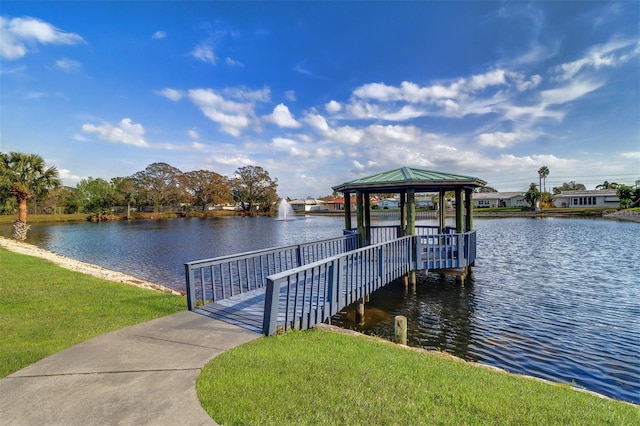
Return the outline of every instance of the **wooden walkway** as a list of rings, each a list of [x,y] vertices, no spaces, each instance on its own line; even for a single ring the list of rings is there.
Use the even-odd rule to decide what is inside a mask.
[[[209,317],[233,324],[257,333],[262,333],[265,301],[265,288],[258,288],[217,302],[213,302],[194,309],[194,312],[200,313]]]
[[[357,249],[357,235],[349,234],[343,237],[295,246],[276,248],[193,262],[185,264],[189,310],[267,335],[294,329],[306,329],[325,321],[345,307],[364,298],[379,288],[412,271],[466,267],[475,261],[475,231],[462,234],[434,234],[425,226],[424,235],[400,237]]]

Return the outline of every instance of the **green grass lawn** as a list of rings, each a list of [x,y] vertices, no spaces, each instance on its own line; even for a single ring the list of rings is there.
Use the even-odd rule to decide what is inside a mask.
[[[168,294],[103,280],[59,267],[39,258],[18,254],[0,247],[0,379],[32,363],[61,350],[104,333],[187,309],[184,297]]]
[[[360,337],[349,336],[321,330],[312,330],[256,340],[238,347],[215,358],[205,367],[197,382],[197,392],[204,409],[218,422],[225,425],[437,425],[640,425],[640,407],[606,399],[571,389],[567,386],[555,385],[483,368],[419,351],[410,350]]]

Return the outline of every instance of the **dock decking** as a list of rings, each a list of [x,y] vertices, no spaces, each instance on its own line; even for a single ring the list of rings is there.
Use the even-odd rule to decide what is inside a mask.
[[[437,227],[420,227],[418,235],[394,238],[394,230],[380,228],[375,234],[380,242],[361,248],[357,247],[357,235],[349,231],[342,237],[299,245],[263,250],[185,264],[189,310],[270,335],[293,329],[305,329],[324,321],[350,304],[364,298],[379,288],[411,271],[467,267],[475,261],[475,231],[457,234],[448,228],[444,234],[436,234]]]

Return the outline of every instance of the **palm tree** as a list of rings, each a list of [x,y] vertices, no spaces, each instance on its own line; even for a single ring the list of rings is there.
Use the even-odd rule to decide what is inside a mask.
[[[0,153],[0,188],[7,191],[9,195],[15,198],[18,205],[18,217],[14,225],[14,238],[18,240],[24,240],[29,229],[27,222],[27,201],[34,196],[43,196],[51,189],[59,187],[61,184],[56,167],[45,168],[45,162],[41,157],[35,154],[29,154],[13,152],[8,154]]]
[[[542,192],[546,192],[546,178],[549,174],[549,170],[547,166],[542,166],[538,171],[540,182],[540,188]],[[543,188],[543,181],[544,183],[544,191]]]
[[[540,198],[541,194],[534,183],[531,183],[528,190],[524,195],[524,199],[530,204],[531,209],[532,209],[536,208],[536,204]]]
[[[596,186],[595,189],[599,189],[603,190],[610,189],[617,189],[619,185],[618,183],[614,182],[609,182],[605,180],[602,184]]]

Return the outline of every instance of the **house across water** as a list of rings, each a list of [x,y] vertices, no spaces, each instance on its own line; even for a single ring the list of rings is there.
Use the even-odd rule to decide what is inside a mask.
[[[608,189],[606,190],[587,190],[563,191],[559,194],[554,195],[553,202],[554,207],[574,208],[587,207],[603,207],[620,208],[620,200],[615,189]]]
[[[484,193],[478,193],[474,194],[474,207],[479,208],[522,207],[529,207],[529,203],[525,199],[523,192],[488,192]]]

